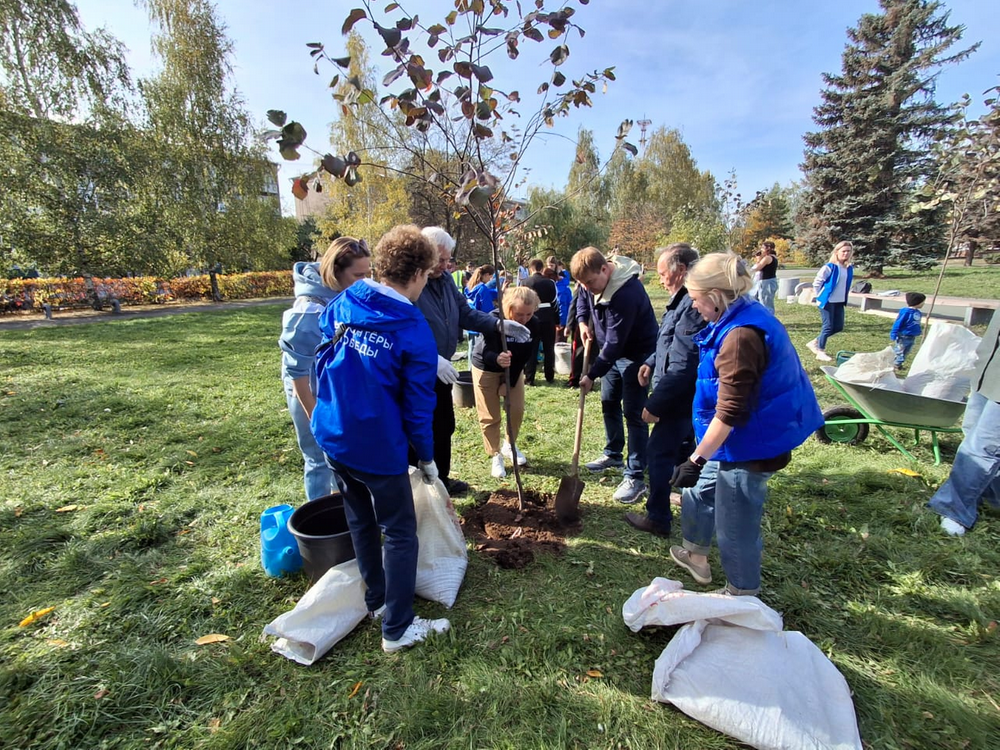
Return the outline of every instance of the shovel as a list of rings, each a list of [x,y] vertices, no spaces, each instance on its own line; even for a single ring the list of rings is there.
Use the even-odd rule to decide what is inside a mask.
[[[585,484],[579,479],[579,459],[581,447],[584,409],[586,394],[581,390],[578,407],[574,445],[574,450],[569,474],[562,477],[558,491],[555,498],[554,507],[559,522],[564,525],[575,523],[579,518],[579,503]],[[588,341],[585,347],[583,368],[585,371],[589,364],[589,360],[591,341]]]

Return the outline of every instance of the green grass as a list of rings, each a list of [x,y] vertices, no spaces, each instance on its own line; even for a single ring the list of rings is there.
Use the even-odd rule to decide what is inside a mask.
[[[454,610],[418,601],[419,613],[452,618],[453,632],[398,656],[381,653],[377,626],[362,625],[313,668],[303,668],[272,653],[258,638],[264,624],[290,607],[306,588],[305,578],[267,579],[259,565],[258,516],[267,505],[300,502],[301,465],[278,379],[279,306],[0,333],[0,592],[0,745],[6,748],[287,748],[739,748],[739,744],[648,698],[653,664],[675,630],[631,634],[621,622],[621,603],[657,575],[690,580],[669,562],[668,541],[632,531],[611,495],[618,476],[586,477],[584,529],[562,558],[544,558],[523,571],[502,571],[470,552],[469,574]],[[875,435],[861,447],[822,446],[812,439],[797,452],[791,467],[773,477],[765,523],[764,599],[832,658],[853,690],[862,737],[871,748],[991,748],[1000,746],[1000,645],[994,623],[1000,613],[1000,526],[990,515],[963,539],[944,538],[923,505],[948,469],[931,466],[926,446],[913,466]],[[531,462],[524,481],[533,488],[554,493],[570,459],[576,391],[544,386],[530,389],[521,446]],[[453,475],[468,479],[480,496],[494,488],[472,409],[459,412]],[[829,347],[870,351],[885,346],[891,321],[848,311],[847,328]],[[818,313],[810,307],[781,305],[779,312],[799,349],[818,332]],[[587,400],[584,460],[604,447],[597,394]],[[198,648],[194,639],[208,633],[228,634],[230,642]],[[28,613],[52,605],[55,611],[23,629],[17,624]],[[837,403],[832,388],[815,379],[823,406]],[[917,479],[890,472],[899,467],[916,468]],[[952,456],[958,442],[945,438],[945,454]]]
[[[1000,265],[979,265],[968,267],[961,265],[961,261],[950,261],[943,277],[939,294],[943,296],[952,296],[979,299],[1000,299]],[[904,293],[910,291],[921,292],[929,296],[934,292],[940,270],[939,265],[925,271],[914,271],[898,268],[886,268],[884,278],[870,280],[875,291],[893,289],[897,289]],[[864,276],[863,272],[858,272],[858,278]]]

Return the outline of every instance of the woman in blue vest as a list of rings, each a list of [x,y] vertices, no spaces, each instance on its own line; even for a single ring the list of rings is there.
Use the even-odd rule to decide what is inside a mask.
[[[770,475],[788,465],[792,451],[824,423],[812,386],[783,325],[762,305],[746,296],[753,282],[743,259],[726,252],[706,255],[690,272],[685,283],[695,308],[709,324],[693,338],[700,352],[693,411],[696,447],[691,457],[676,467],[670,485],[686,489],[682,496],[683,545],[670,548],[671,558],[702,584],[712,582],[707,556],[714,535],[717,540],[727,584],[719,593],[756,596],[760,591],[762,548],[761,521]]]
[[[832,361],[832,357],[825,352],[827,340],[844,329],[845,311],[853,276],[853,264],[851,263],[853,248],[851,242],[843,241],[835,246],[828,263],[820,269],[813,283],[816,303],[820,309],[822,318],[822,327],[820,335],[806,345],[819,361]]]

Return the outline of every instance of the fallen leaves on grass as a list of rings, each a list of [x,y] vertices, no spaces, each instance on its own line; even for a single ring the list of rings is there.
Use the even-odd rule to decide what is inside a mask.
[[[35,611],[20,621],[19,627],[27,627],[46,615],[54,611],[56,607],[52,606]]]
[[[909,477],[919,478],[921,475],[917,472],[907,468],[896,468],[888,471],[887,473],[897,473]]]
[[[60,513],[70,512],[75,511],[81,508],[82,506],[75,504],[71,504],[57,508],[55,512]]]
[[[594,678],[601,678],[604,676],[603,673],[596,669],[592,669],[587,671],[587,676]]]
[[[363,684],[363,681],[358,681],[354,686],[347,699],[353,699],[359,691]]]
[[[231,638],[227,635],[214,633],[212,634],[208,634],[200,637],[195,641],[196,645],[205,645],[227,641]]]
[[[109,690],[102,688],[95,693],[94,698],[99,700],[105,697],[110,694]]]
[[[52,638],[54,639],[48,639],[47,642],[49,644],[60,648],[69,646],[70,644],[66,641],[62,639]]]

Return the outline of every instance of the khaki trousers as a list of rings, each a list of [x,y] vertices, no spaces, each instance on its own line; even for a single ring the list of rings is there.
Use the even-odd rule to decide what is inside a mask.
[[[501,451],[501,431],[502,399],[506,389],[503,372],[488,372],[472,367],[474,393],[479,423],[483,434],[484,444],[487,454],[491,457]],[[523,372],[511,387],[510,398],[510,426],[515,442],[523,419],[525,407],[525,389]]]

